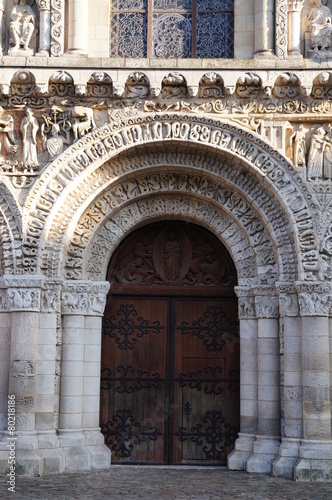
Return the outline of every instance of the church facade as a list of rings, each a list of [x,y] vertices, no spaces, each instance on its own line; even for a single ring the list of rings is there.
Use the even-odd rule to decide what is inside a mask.
[[[115,463],[227,465],[229,469],[266,473],[303,481],[332,480],[332,319],[332,1],[310,0],[36,0],[0,1],[1,64],[0,83],[0,470],[4,476],[11,470],[8,443],[15,443],[15,474],[36,475],[104,469]]]

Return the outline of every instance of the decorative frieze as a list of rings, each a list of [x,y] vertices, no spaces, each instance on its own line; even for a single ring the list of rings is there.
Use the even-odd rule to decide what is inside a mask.
[[[279,296],[279,301],[280,317],[297,317],[299,313],[299,309],[297,293],[294,283],[276,283],[276,288],[278,292]]]
[[[257,318],[279,318],[279,305],[278,298],[276,294],[276,290],[274,286],[259,286],[253,288],[253,292],[255,303],[255,310]]]
[[[79,315],[102,316],[105,308],[107,295],[110,285],[108,282],[81,282],[64,282],[61,298],[62,314],[71,315]]]
[[[234,290],[238,298],[238,309],[239,319],[256,319],[255,301],[253,293],[251,287],[247,287],[235,286]]]
[[[64,51],[65,20],[64,16],[65,8],[65,0],[51,0],[51,56],[56,57],[63,55]]]
[[[12,276],[6,275],[1,278],[1,288],[7,290],[2,292],[2,303],[12,311],[40,311],[40,293],[42,285],[44,281],[44,276]]]
[[[276,0],[276,23],[275,27],[276,33],[276,53],[277,57],[285,59],[288,54],[287,48],[288,42],[288,0]]]
[[[301,316],[322,316],[326,317],[329,316],[329,312],[332,302],[332,290],[331,283],[327,282],[296,282],[296,288],[298,293],[300,310]]]

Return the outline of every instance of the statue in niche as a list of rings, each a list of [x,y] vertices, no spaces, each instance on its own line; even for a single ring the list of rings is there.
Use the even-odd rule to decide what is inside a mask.
[[[26,169],[33,170],[37,168],[39,164],[37,157],[37,133],[39,129],[39,125],[30,108],[26,108],[25,113],[25,117],[22,121],[20,129],[23,136],[23,162]]]
[[[168,239],[165,244],[164,252],[165,274],[166,278],[170,280],[170,281],[174,281],[178,279],[180,275],[181,265],[181,254],[180,247],[176,239],[176,235],[172,232],[168,235]]]
[[[43,144],[43,148],[48,151],[49,157],[51,160],[55,158],[63,152],[65,145],[70,145],[70,136],[69,132],[66,133],[67,137],[62,136],[60,131],[60,127],[57,123],[53,123],[51,130],[51,137],[47,139],[42,130]]]
[[[291,143],[292,147],[292,158],[294,165],[301,166],[305,166],[306,161],[305,157],[306,153],[305,132],[302,124],[300,124],[299,130],[294,131],[290,138]]]
[[[326,133],[324,128],[319,126],[316,129],[311,139],[309,152],[308,163],[308,179],[314,180],[318,180],[322,179],[323,173],[323,169],[324,155],[327,143],[325,136]]]
[[[14,121],[12,116],[5,114],[4,110],[0,105],[0,132],[1,136],[0,143],[0,154],[4,148],[7,153],[12,154],[16,153],[18,148],[15,138],[14,133]],[[4,158],[0,156],[0,164],[4,162]]]
[[[9,42],[10,47],[8,51],[8,55],[16,56],[23,55],[34,55],[34,50],[29,47],[30,42],[35,30],[35,15],[30,5],[27,5],[27,0],[18,0],[18,2],[12,9],[10,17],[11,20],[9,24],[9,33],[10,37]]]
[[[325,5],[323,5],[321,0],[312,0],[310,4],[314,5],[311,9],[308,16],[306,18],[306,23],[310,33],[310,45],[314,53],[330,51],[332,43],[331,37],[332,31],[331,10]]]

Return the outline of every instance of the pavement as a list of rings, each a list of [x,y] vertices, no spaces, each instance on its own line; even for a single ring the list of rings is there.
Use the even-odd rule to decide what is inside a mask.
[[[332,483],[299,483],[289,480],[272,477],[268,475],[229,471],[225,468],[213,467],[183,467],[121,466],[113,465],[109,470],[82,474],[68,474],[30,478],[16,477],[16,493],[7,491],[6,478],[0,478],[0,500],[9,499],[30,500],[41,499],[45,500],[52,499],[66,500],[73,499],[87,499],[136,500],[140,499],[153,500],[181,500],[254,499],[258,500],[273,499],[293,499],[300,500],[315,499],[319,500],[326,499],[332,500]]]

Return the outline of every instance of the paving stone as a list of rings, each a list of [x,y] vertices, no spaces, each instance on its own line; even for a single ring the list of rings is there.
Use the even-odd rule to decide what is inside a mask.
[[[71,474],[33,478],[17,477],[16,494],[7,491],[6,478],[0,478],[0,496],[1,500],[16,498],[24,500],[61,500],[84,499],[99,500],[103,499],[120,500],[134,500],[138,499],[151,500],[232,500],[236,499],[245,500],[289,499],[298,500],[328,500],[332,498],[332,484],[326,483],[297,483],[293,481],[269,476],[265,474],[249,474],[245,472],[239,472],[229,471],[224,468],[194,468],[180,467],[176,468],[133,466],[112,466],[109,470],[79,474]]]

